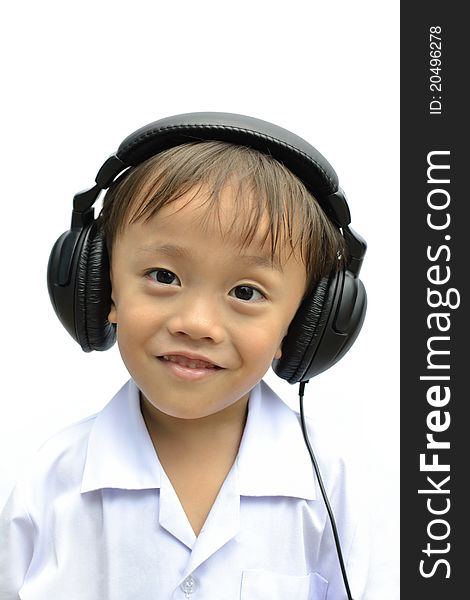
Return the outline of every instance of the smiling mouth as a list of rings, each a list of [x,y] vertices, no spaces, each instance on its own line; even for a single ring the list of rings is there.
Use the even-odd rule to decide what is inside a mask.
[[[210,370],[218,370],[222,369],[222,367],[200,360],[190,359],[186,357],[179,355],[165,355],[156,357],[161,361],[174,363],[182,367],[189,369],[195,369],[199,370],[203,369]]]

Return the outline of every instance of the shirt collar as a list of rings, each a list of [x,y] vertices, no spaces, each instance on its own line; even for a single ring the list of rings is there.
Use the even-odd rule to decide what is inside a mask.
[[[237,458],[239,489],[240,495],[253,496],[289,496],[315,500],[315,483],[312,465],[303,438],[298,415],[286,405],[264,381],[260,381],[251,391],[248,406],[248,415]],[[161,488],[161,467],[141,413],[139,391],[135,383],[131,378],[95,418],[90,432],[81,489],[81,493],[104,488],[137,489]]]
[[[316,496],[313,468],[303,437],[299,417],[290,407],[286,405],[263,379],[250,393],[248,416],[238,454],[238,464],[240,488],[240,495],[259,496],[289,496],[313,500]]]
[[[90,432],[84,471],[82,480],[81,493],[103,488],[147,489],[160,487],[160,471],[158,459],[141,413],[139,391],[132,378],[121,389],[103,409],[97,414]]]

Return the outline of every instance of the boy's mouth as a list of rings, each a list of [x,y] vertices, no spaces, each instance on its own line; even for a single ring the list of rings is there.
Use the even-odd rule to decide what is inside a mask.
[[[186,368],[197,369],[222,369],[219,366],[207,361],[199,359],[190,358],[183,355],[171,354],[173,355],[164,355],[156,357],[160,360],[169,361],[178,364]]]

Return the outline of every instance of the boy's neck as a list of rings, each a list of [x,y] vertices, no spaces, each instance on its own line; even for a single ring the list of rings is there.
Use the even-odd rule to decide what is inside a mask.
[[[243,433],[247,418],[249,394],[223,410],[211,415],[196,419],[186,419],[170,416],[158,410],[141,394],[140,407],[147,429],[158,454],[160,448],[172,446],[179,453],[196,458],[210,457],[215,452],[230,453],[235,459]]]

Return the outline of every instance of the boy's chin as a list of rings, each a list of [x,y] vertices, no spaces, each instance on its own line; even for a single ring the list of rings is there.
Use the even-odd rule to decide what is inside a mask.
[[[220,419],[226,423],[229,416],[234,418],[241,410],[243,414],[246,409],[249,393],[245,394],[240,397],[229,397],[221,401],[221,396],[220,391],[213,399],[212,403],[210,399],[210,393],[205,392],[188,395],[187,391],[181,394],[172,389],[166,397],[162,397],[163,390],[160,388],[157,396],[153,399],[151,394],[143,394],[141,391],[141,411],[157,421],[168,418],[189,421],[207,419],[211,419],[215,420]]]

